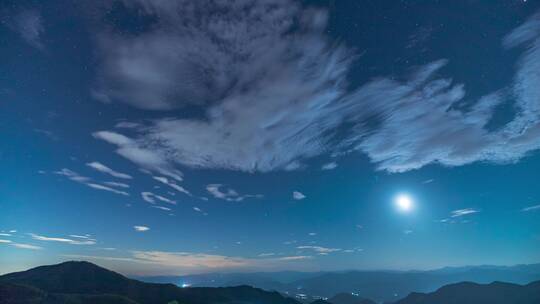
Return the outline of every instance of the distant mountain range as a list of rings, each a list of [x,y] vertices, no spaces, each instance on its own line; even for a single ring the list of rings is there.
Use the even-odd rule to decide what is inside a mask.
[[[432,292],[445,285],[466,281],[486,284],[495,281],[503,281],[518,284],[526,284],[533,281],[540,280],[540,264],[531,264],[527,265],[505,266],[489,266],[449,267],[427,271],[357,271],[308,273],[304,272],[281,272],[235,273],[223,274],[219,273],[183,276],[139,277],[137,279],[148,282],[171,283],[179,285],[186,284],[198,287],[221,287],[243,285],[248,285],[267,290],[274,290],[304,300],[312,300],[320,298],[329,298],[339,293],[357,294],[362,297],[374,300],[378,302],[391,302],[404,297],[413,292]]]
[[[87,262],[66,262],[57,265],[43,266],[20,272],[0,276],[0,304],[7,304],[300,304],[301,302],[278,293],[247,286],[225,287],[196,287],[182,288],[172,284],[147,283],[132,279]],[[540,304],[540,280],[525,285],[497,282],[482,284],[463,282],[444,286],[431,293],[413,292],[401,299],[396,299],[395,304]],[[352,293],[341,293],[328,298],[324,298],[302,303],[321,304],[375,304],[375,302]],[[390,272],[374,272],[382,276],[375,276],[373,286],[380,284],[391,274],[409,274],[411,279],[420,274],[426,275],[425,272],[398,273]],[[446,269],[435,273],[456,274],[470,273],[471,269],[466,270]],[[351,273],[327,273],[322,275],[326,280],[328,275],[351,275]],[[480,269],[494,271],[491,267],[474,268],[474,273]],[[532,267],[524,267],[526,274]],[[309,280],[306,276],[300,280]],[[515,269],[512,267],[501,270]],[[355,276],[362,277],[367,273],[361,272],[363,276]]]
[[[499,282],[495,282],[488,284],[480,284],[468,282],[464,282],[445,286],[432,293],[412,293],[405,298],[396,302],[395,304],[477,304],[481,303],[498,304],[536,304],[540,303],[540,280],[526,285],[521,285]]]

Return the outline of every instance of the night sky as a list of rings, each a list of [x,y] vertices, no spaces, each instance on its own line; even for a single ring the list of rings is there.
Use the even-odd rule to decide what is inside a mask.
[[[240,271],[379,269],[430,269],[438,267],[487,264],[508,265],[540,261],[540,1],[295,1],[289,0],[243,1],[5,1],[0,2],[0,273],[68,260],[89,260],[126,274],[150,275]]]

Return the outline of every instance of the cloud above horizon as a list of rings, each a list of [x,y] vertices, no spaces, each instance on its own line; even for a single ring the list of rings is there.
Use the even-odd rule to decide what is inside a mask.
[[[521,211],[525,212],[534,211],[538,211],[536,210],[540,211],[540,204],[537,205],[529,206],[522,209]]]
[[[143,200],[149,203],[154,204],[156,203],[156,200],[167,203],[175,205],[177,204],[176,201],[172,200],[157,194],[150,192],[144,191],[146,192],[141,192],[141,196]]]
[[[17,248],[24,249],[37,250],[41,250],[44,248],[39,246],[29,244],[19,243],[11,243],[9,245]]]
[[[103,173],[108,174],[114,177],[124,179],[132,179],[132,176],[129,175],[124,173],[118,172],[97,161],[96,161],[85,164],[88,166],[99,172]]]
[[[74,258],[83,258],[87,260],[96,260],[120,262],[128,262],[131,269],[141,267],[148,267],[160,273],[164,271],[189,271],[190,273],[197,272],[237,269],[270,269],[279,265],[281,266],[294,265],[291,263],[299,263],[304,260],[309,260],[313,258],[312,256],[300,255],[294,255],[278,257],[271,255],[265,255],[254,258],[203,253],[191,252],[174,252],[151,250],[148,251],[134,250],[128,252],[128,255],[111,257],[105,256],[67,255]]]
[[[306,196],[301,192],[297,191],[293,191],[292,196],[294,200],[302,200],[306,198]]]
[[[109,186],[117,186],[119,185],[110,184],[109,182],[108,186],[93,182],[91,178],[81,175],[76,172],[66,168],[60,169],[62,170],[52,172],[57,175],[63,176],[73,181],[87,186],[94,189],[106,191],[125,196],[129,196],[129,194],[125,191],[115,189]]]
[[[261,198],[264,196],[260,194],[240,194],[235,190],[231,188],[228,188],[221,184],[210,184],[206,186],[206,190],[215,198],[233,202],[240,202],[248,198]]]
[[[12,30],[21,36],[22,39],[31,46],[41,50],[44,46],[41,40],[41,36],[44,32],[43,20],[41,14],[36,10],[25,10],[10,16],[2,16],[6,21],[6,25]]]
[[[138,232],[142,232],[149,231],[150,229],[150,228],[146,226],[136,225],[138,226],[133,226],[133,229]]]
[[[471,208],[464,208],[466,209],[461,209],[452,211],[451,213],[451,217],[459,217],[463,216],[480,212],[481,211]]]
[[[326,247],[309,245],[310,246],[305,245],[303,246],[298,246],[295,248],[302,250],[310,250],[314,251],[320,255],[327,255],[334,252],[338,252],[342,250],[343,249],[335,248],[330,248]]]
[[[153,120],[149,123],[123,122],[122,127],[131,137],[112,131],[98,131],[93,136],[119,146],[118,153],[142,166],[165,174],[178,164],[195,168],[228,169],[250,172],[300,169],[306,159],[326,153],[336,155],[358,151],[367,155],[380,171],[402,172],[420,168],[433,163],[449,166],[458,166],[480,161],[499,163],[515,162],[540,146],[540,107],[537,101],[540,97],[540,77],[536,72],[540,67],[540,22],[537,14],[507,35],[502,42],[505,48],[527,47],[518,64],[513,85],[488,94],[473,102],[465,109],[456,106],[467,97],[465,85],[440,76],[442,68],[449,64],[444,58],[419,67],[403,81],[381,76],[354,89],[348,89],[348,73],[357,54],[344,45],[333,43],[325,32],[329,12],[319,8],[303,7],[296,2],[287,0],[226,2],[214,7],[208,1],[168,3],[140,0],[129,3],[149,16],[160,16],[150,29],[138,35],[126,37],[111,31],[104,33],[100,45],[102,57],[97,91],[109,102],[124,102],[140,109],[167,111],[191,105],[204,108],[204,118],[177,118],[171,115]],[[496,106],[513,98],[517,112],[514,119],[494,132],[485,126],[492,120]],[[335,169],[336,163],[328,163],[323,169]],[[366,123],[369,119],[378,121],[375,126]]]
[[[59,237],[50,237],[39,235],[32,233],[27,234],[32,237],[32,239],[40,241],[64,243],[74,245],[92,245],[96,244],[96,240],[87,236],[83,236],[73,235],[71,237],[76,239],[61,238]],[[78,239],[80,240],[75,240]]]

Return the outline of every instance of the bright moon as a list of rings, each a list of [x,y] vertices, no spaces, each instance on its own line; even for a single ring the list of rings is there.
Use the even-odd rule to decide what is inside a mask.
[[[395,203],[399,210],[406,212],[410,211],[413,207],[413,202],[411,198],[407,195],[403,194],[399,195],[398,195],[395,200]]]

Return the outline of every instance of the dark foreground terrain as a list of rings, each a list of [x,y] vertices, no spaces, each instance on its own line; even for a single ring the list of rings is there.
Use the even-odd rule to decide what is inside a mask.
[[[284,297],[276,292],[269,292],[247,286],[216,288],[181,288],[171,284],[160,284],[146,283],[135,280],[129,279],[119,274],[87,262],[67,262],[61,264],[34,268],[27,271],[8,274],[0,277],[0,304],[7,304],[39,303],[48,304],[87,304],[111,303],[128,304],[158,304],[162,303],[195,304],[224,303],[236,304],[247,303],[276,304],[299,304],[295,300]]]
[[[247,286],[225,287],[207,287],[181,288],[172,284],[146,283],[129,278],[87,262],[67,262],[56,265],[43,266],[20,272],[0,276],[0,304],[251,304],[300,304],[297,300],[286,297],[281,294]],[[526,285],[497,282],[482,284],[466,282],[444,286],[432,293],[413,293],[394,303],[402,304],[540,304],[540,280]],[[319,300],[315,303],[348,304],[373,304],[373,301],[349,294],[339,294],[326,300]]]

